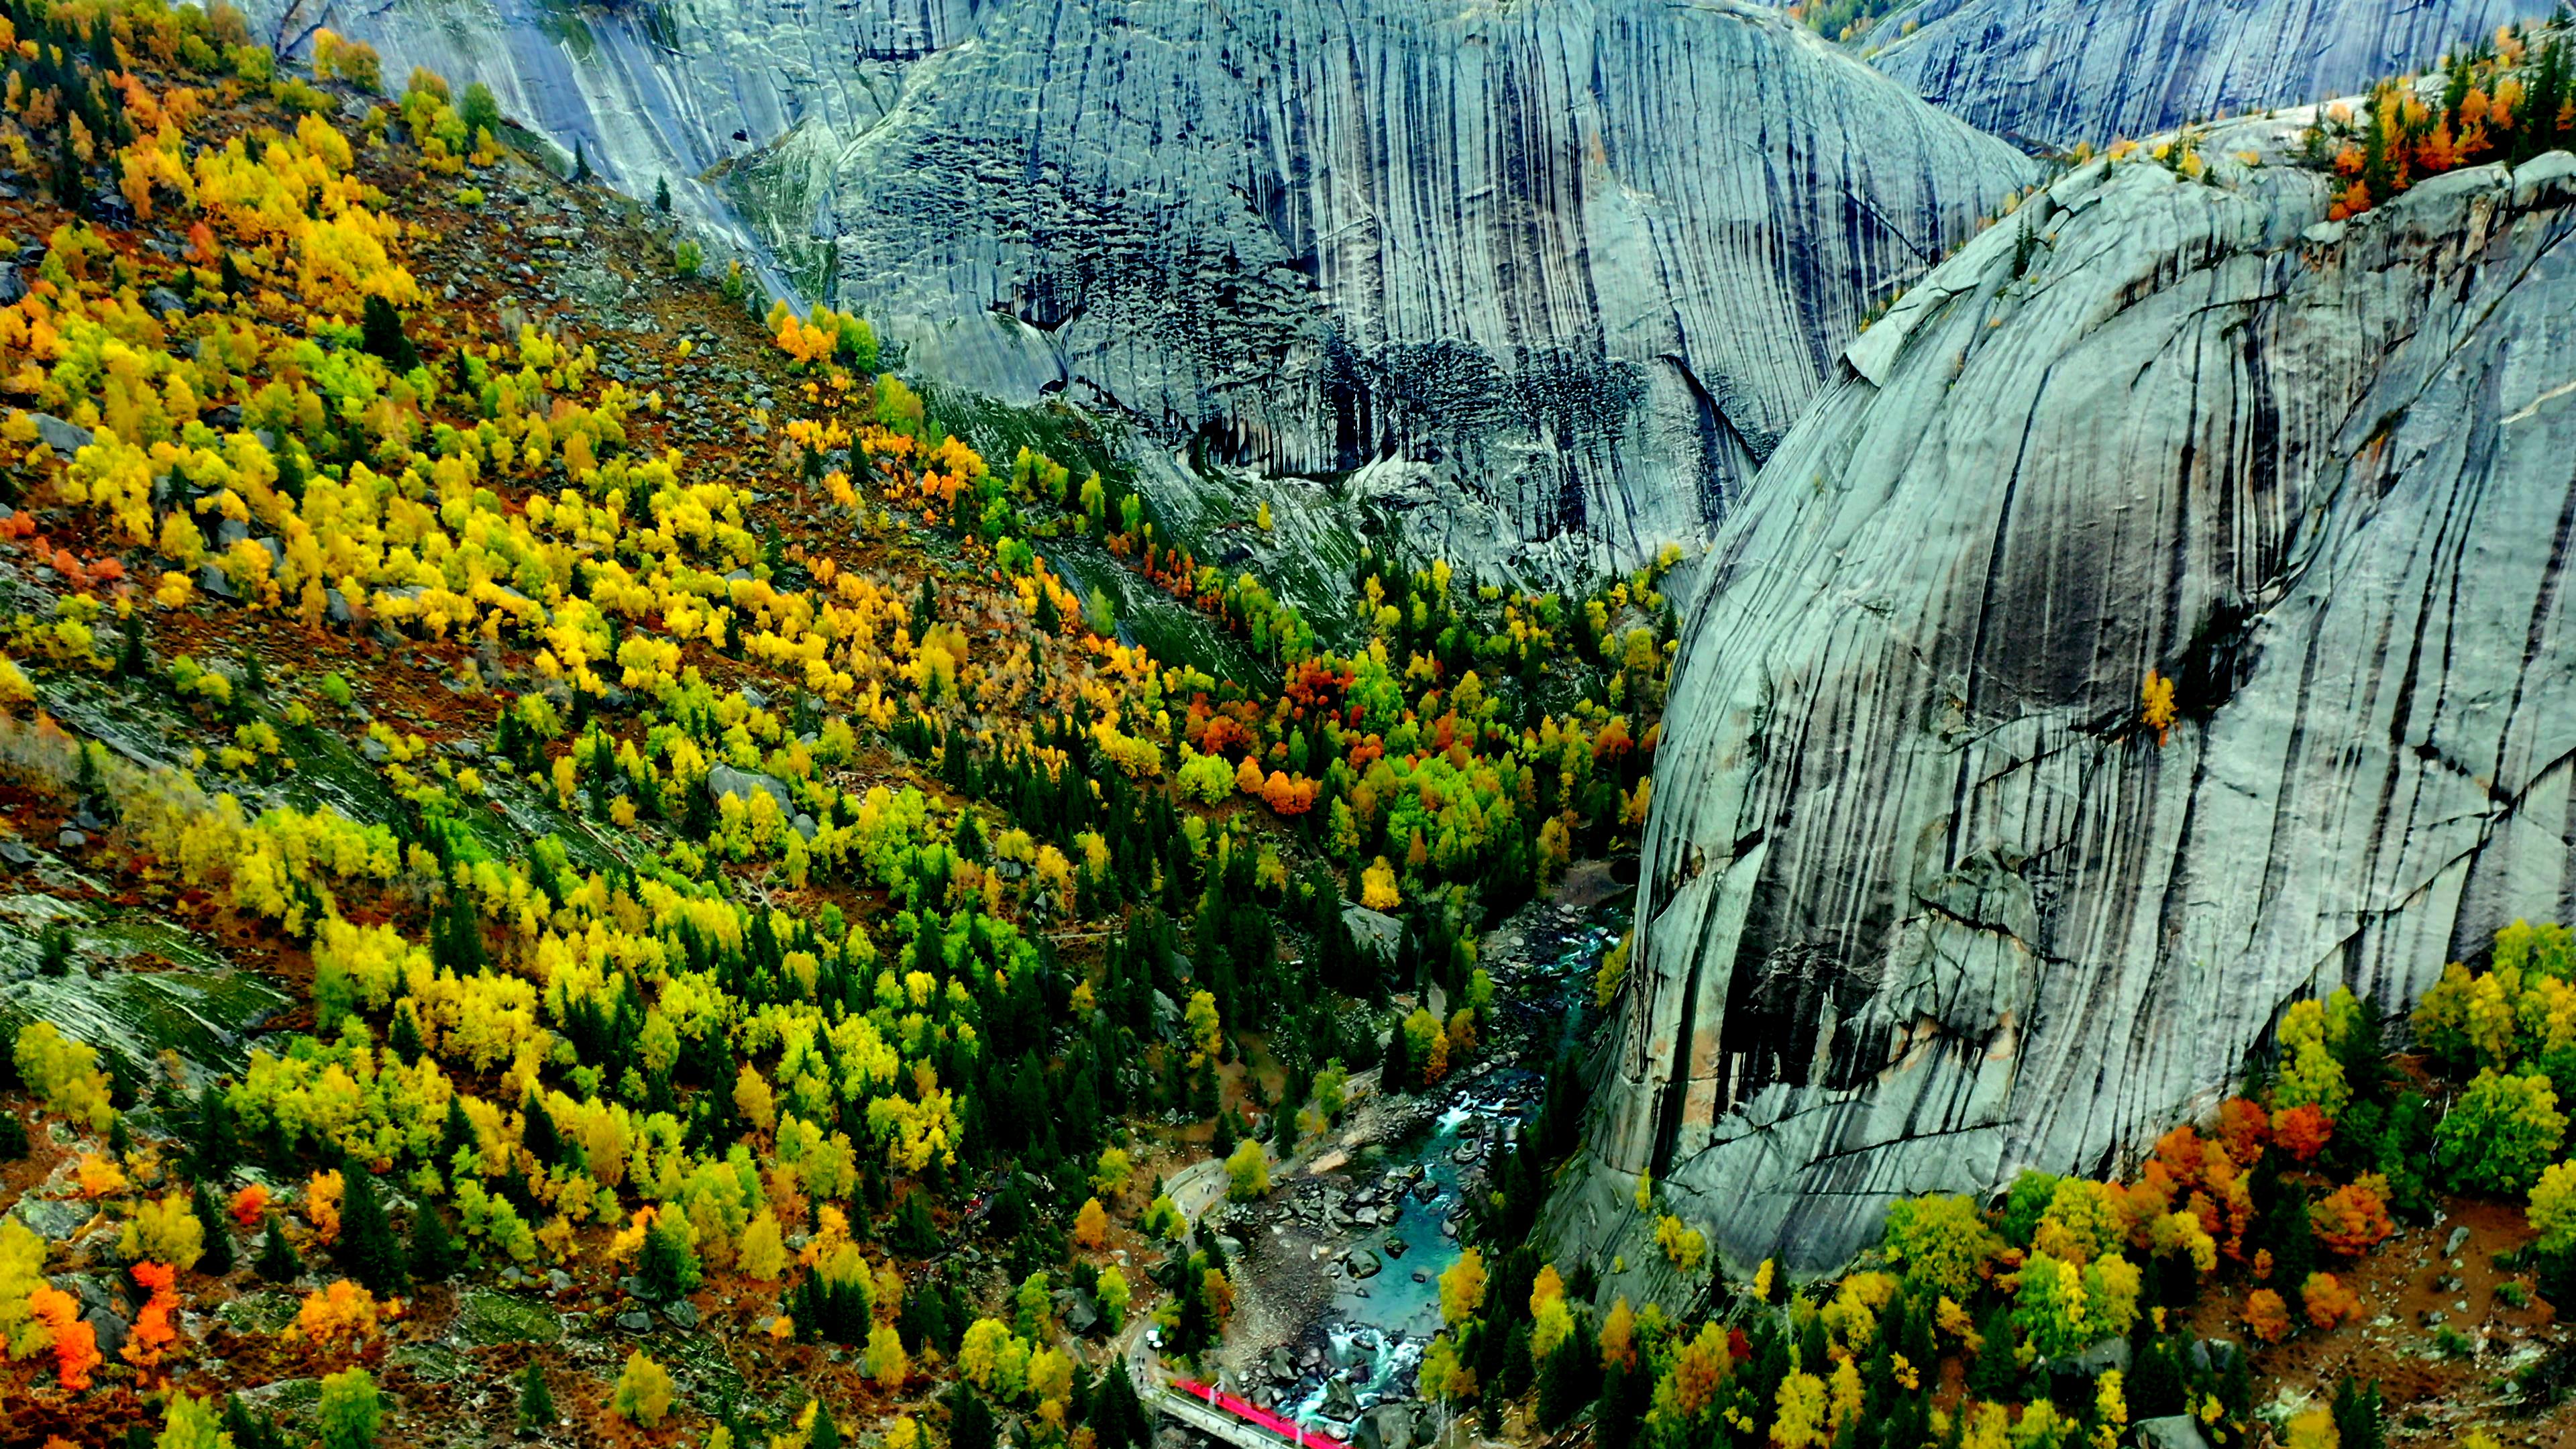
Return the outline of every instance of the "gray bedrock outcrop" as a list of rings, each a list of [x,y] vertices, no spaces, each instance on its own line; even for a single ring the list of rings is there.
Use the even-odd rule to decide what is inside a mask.
[[[1997,1189],[2023,1168],[2101,1173],[2217,1101],[2288,1002],[2344,984],[2400,1007],[2515,916],[2566,918],[2571,906],[2571,758],[2576,756],[2576,611],[2566,578],[2576,501],[2576,157],[2454,172],[2345,224],[2323,223],[2333,181],[2296,165],[2297,121],[2231,123],[2206,139],[2207,185],[2146,159],[2081,166],[1944,263],[1847,349],[1847,373],[1790,432],[1717,534],[1713,580],[1686,625],[1643,846],[1637,948],[1601,1057],[1586,1169],[1550,1209],[1559,1246],[1664,1274],[1630,1198],[1639,1171],[1741,1267],[1770,1256],[1815,1271],[1873,1240],[1896,1195]],[[2140,723],[2148,671],[2176,680],[2182,716],[2161,745]],[[1699,1285],[1639,1283],[1671,1303]]]
[[[417,62],[490,82],[504,106],[635,192],[731,163],[704,188],[780,255],[835,277],[836,296],[906,343],[915,371],[1011,402],[1054,392],[1131,417],[1168,455],[1280,477],[1326,479],[1408,521],[1418,543],[1460,559],[1624,564],[1671,539],[1695,541],[1816,390],[1857,321],[2038,173],[2030,163],[1764,6],[1625,0],[1539,5],[1413,0],[1087,0],[740,5],[710,0],[599,9],[539,7],[531,0],[402,0],[337,16],[385,51],[389,77]]]
[[[1940,106],[1981,128],[2040,147],[2068,147],[2157,133],[2189,121],[2352,94],[2383,77],[2429,67],[2450,48],[2492,33],[2499,25],[2549,14],[2547,0],[2118,0],[1931,0],[1883,19],[1869,42],[1871,62]],[[1918,28],[1898,37],[1907,20]]]

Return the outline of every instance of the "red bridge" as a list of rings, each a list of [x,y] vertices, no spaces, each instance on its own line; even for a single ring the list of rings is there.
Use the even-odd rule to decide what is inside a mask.
[[[1233,1421],[1238,1431],[1224,1436],[1236,1444],[1247,1443],[1337,1446],[1341,1441],[1322,1432],[1309,1431],[1293,1421],[1256,1406],[1243,1399],[1196,1380],[1173,1379],[1168,1391],[1173,1398],[1195,1407],[1203,1405]],[[1262,1430],[1261,1436],[1245,1435],[1241,1429]]]

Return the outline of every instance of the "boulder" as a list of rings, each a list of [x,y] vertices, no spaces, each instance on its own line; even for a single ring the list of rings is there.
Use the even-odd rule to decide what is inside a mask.
[[[1365,1248],[1355,1248],[1344,1254],[1343,1261],[1352,1278],[1363,1281],[1381,1272],[1384,1265],[1378,1255]]]
[[[94,435],[92,431],[48,414],[37,413],[29,415],[37,430],[39,441],[68,459],[91,442]]]
[[[1413,1417],[1409,1407],[1400,1403],[1378,1406],[1362,1414],[1355,1424],[1351,1442],[1358,1449],[1410,1449],[1413,1442]]]
[[[123,1317],[111,1309],[101,1307],[91,1309],[82,1320],[91,1327],[95,1336],[95,1345],[101,1355],[113,1363],[126,1342],[129,1330]]]
[[[2092,1175],[2144,1153],[2172,1122],[2213,1109],[2289,1003],[2345,985],[2398,1011],[2511,920],[2576,916],[2565,826],[2576,780],[2576,589],[2564,587],[2576,498],[2576,329],[2575,203],[2552,187],[2526,204],[2501,166],[2452,173],[2354,219],[2331,247],[2305,241],[2340,182],[2301,163],[2298,119],[2225,122],[2198,141],[2204,185],[2155,164],[2086,163],[1947,259],[1846,350],[1847,373],[1786,438],[1719,533],[1709,591],[1685,628],[1642,846],[1633,973],[1603,1047],[1585,1160],[1548,1210],[1558,1243],[1651,1273],[1650,1224],[1630,1203],[1640,1173],[1733,1260],[1824,1270],[1875,1239],[1890,1201],[1926,1191],[1992,1192],[2027,1167]],[[2172,684],[2172,718],[2146,719],[2149,680]]]
[[[777,805],[782,819],[792,819],[797,812],[793,796],[786,782],[766,773],[741,769],[720,762],[710,769],[706,778],[706,790],[711,801],[719,801],[729,795],[741,797],[747,805],[754,794],[768,794]]]
[[[2131,1427],[2132,1442],[2139,1449],[2211,1449],[2197,1420],[2187,1413],[2137,1420]]]
[[[1376,955],[1384,962],[1392,962],[1401,940],[1403,927],[1401,922],[1385,913],[1354,904],[1346,904],[1343,911],[1343,923],[1359,947]]]
[[[2082,1352],[2051,1366],[2065,1372],[2087,1378],[2099,1378],[2104,1372],[2117,1371],[2126,1374],[2130,1368],[2132,1356],[2130,1343],[2125,1337],[2108,1337],[2094,1343]]]

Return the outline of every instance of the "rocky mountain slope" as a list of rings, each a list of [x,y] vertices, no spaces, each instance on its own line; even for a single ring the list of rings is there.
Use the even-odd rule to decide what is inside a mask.
[[[2298,165],[2298,123],[2243,121],[2163,154],[2087,163],[1943,264],[1847,350],[1845,375],[1784,440],[1718,536],[1715,583],[1686,629],[1644,848],[1637,964],[1627,976],[1590,1143],[1598,1167],[1554,1209],[1567,1242],[1635,1247],[1634,1174],[1651,1170],[1672,1207],[1738,1261],[1825,1265],[1871,1239],[1892,1195],[1996,1188],[2022,1167],[2095,1172],[2222,1094],[2288,1001],[2343,984],[2401,1006],[2504,922],[2567,916],[2576,749],[2576,614],[2565,579],[2576,500],[2576,156],[2451,172],[2347,221],[2324,221],[2341,179]],[[2171,683],[2179,716],[2161,734],[2145,715],[2153,678]]]
[[[2256,0],[2249,4],[2154,0],[2123,6],[2079,5],[2070,0],[1931,0],[1883,21],[1877,35],[1890,37],[1904,20],[1917,26],[1873,53],[1871,62],[1943,108],[1991,132],[2054,148],[2146,135],[2194,120],[2348,94],[2377,77],[2428,66],[2451,46],[2487,35],[2500,25],[2548,13],[2541,0],[2438,0],[2397,6],[2374,0]]]
[[[1634,560],[1702,530],[1825,379],[1833,345],[2034,172],[2019,155],[1946,117],[1767,8],[1736,4],[1435,7],[1408,0],[1218,8],[1192,3],[800,5],[756,13],[713,3],[564,10],[513,0],[408,0],[329,19],[384,50],[389,75],[418,62],[491,84],[503,107],[639,194],[667,173],[704,218],[753,231],[794,273],[909,343],[916,371],[1015,402],[1056,391],[1136,421],[1167,456],[1275,476],[1358,476],[1351,492],[1404,516],[1422,549],[1539,572]]]

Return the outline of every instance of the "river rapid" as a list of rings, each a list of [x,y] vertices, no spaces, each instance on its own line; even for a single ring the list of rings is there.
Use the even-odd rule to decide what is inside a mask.
[[[1480,957],[1497,985],[1482,1060],[1426,1092],[1363,1102],[1308,1172],[1285,1179],[1267,1204],[1232,1210],[1223,1229],[1259,1311],[1243,1315],[1221,1357],[1231,1388],[1322,1435],[1376,1449],[1412,1437],[1415,1414],[1376,1412],[1409,1401],[1424,1349],[1441,1328],[1438,1281],[1473,1231],[1464,1206],[1482,1195],[1491,1156],[1513,1141],[1543,1092],[1545,1065],[1596,1023],[1590,992],[1600,961],[1626,928],[1629,892],[1606,902],[1540,903],[1523,909],[1483,939]]]

